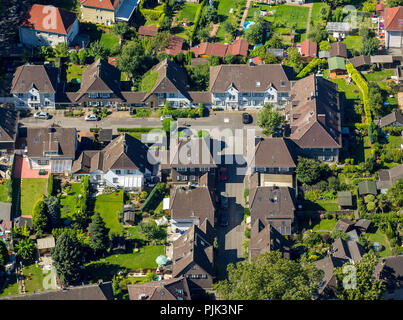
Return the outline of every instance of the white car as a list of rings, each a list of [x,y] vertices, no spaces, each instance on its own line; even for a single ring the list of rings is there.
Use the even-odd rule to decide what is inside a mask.
[[[162,115],[160,118],[161,121],[163,121],[163,120],[168,118],[172,118],[172,115]]]
[[[85,118],[86,121],[98,121],[98,116],[94,114],[90,114],[92,115],[87,115]]]
[[[50,115],[46,112],[37,112],[34,114],[34,118],[43,119],[49,119],[50,117]]]

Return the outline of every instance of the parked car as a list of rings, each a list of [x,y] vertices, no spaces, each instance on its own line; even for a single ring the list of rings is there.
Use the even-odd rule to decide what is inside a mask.
[[[247,113],[242,113],[242,120],[243,124],[249,124],[250,122],[250,115]]]
[[[226,181],[227,179],[227,168],[225,167],[221,167],[219,172],[220,176],[220,181]]]
[[[37,112],[34,114],[34,118],[41,119],[49,119],[50,117],[50,115],[46,112]]]
[[[117,111],[125,111],[129,110],[129,107],[125,106],[118,106],[117,109]]]
[[[160,118],[161,121],[163,121],[163,120],[168,118],[172,118],[172,115],[162,115]]]
[[[226,227],[228,224],[227,212],[223,210],[222,212],[221,210],[220,219],[220,226],[222,227]]]
[[[222,197],[220,197],[221,203],[221,208],[228,208],[228,196],[226,192],[221,192],[220,196]]]
[[[98,119],[99,119],[97,115],[93,114],[89,115],[88,114],[85,118],[86,121],[98,121]]]

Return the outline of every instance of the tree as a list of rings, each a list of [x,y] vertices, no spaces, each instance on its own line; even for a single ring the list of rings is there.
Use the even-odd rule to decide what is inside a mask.
[[[277,251],[270,251],[272,252],[262,254],[254,258],[251,263],[247,262],[238,262],[235,267],[232,263],[227,267],[228,273],[228,279],[219,282],[213,285],[214,288],[221,299],[240,300],[310,300],[314,298],[317,287],[322,278],[322,271],[318,270],[313,263],[309,263],[304,259],[299,263],[295,261],[283,258],[281,252]]]
[[[371,37],[371,38],[365,40],[365,42],[363,38],[362,46],[360,52],[362,55],[366,55],[369,56],[377,54],[379,46],[379,39],[375,37]]]
[[[228,19],[224,22],[223,26],[223,30],[227,33],[228,33],[232,36],[235,33],[236,29],[236,28],[233,22],[232,22]]]
[[[294,47],[289,47],[287,50],[287,57],[284,64],[288,66],[293,67],[296,74],[297,74],[301,71],[303,67],[302,58],[300,54],[299,53],[298,48]]]
[[[268,103],[269,104],[265,104],[263,108],[259,111],[258,118],[258,123],[257,121],[258,126],[264,129],[263,133],[268,136],[273,134],[275,128],[280,126],[284,123],[285,117],[277,111],[273,110],[273,105]]]
[[[58,238],[55,246],[52,251],[52,256],[53,264],[56,268],[57,274],[60,280],[64,284],[71,284],[79,281],[81,277],[81,269],[83,265],[82,256],[82,247],[75,234],[63,232]]]
[[[171,122],[175,120],[171,118],[165,118],[162,122],[162,127],[165,132],[170,132],[171,130]]]
[[[217,56],[212,56],[208,58],[207,58],[209,62],[210,66],[216,66],[220,64],[220,58]]]
[[[108,50],[105,48],[104,44],[99,41],[95,41],[90,44],[89,51],[90,55],[94,57],[95,60],[100,59],[105,59],[108,54]]]
[[[321,26],[317,24],[312,26],[311,26],[310,30],[307,37],[308,37],[309,40],[319,43],[319,42],[327,37],[327,34],[325,30],[320,27]]]
[[[336,268],[334,272],[338,280],[338,288],[335,293],[337,298],[341,300],[377,300],[382,299],[385,289],[385,285],[380,281],[375,279],[373,274],[375,267],[378,263],[378,259],[374,253],[371,251],[364,255],[360,261],[354,264],[348,263],[344,264],[343,267]],[[356,270],[355,275],[356,284],[355,288],[344,288],[343,279],[346,280],[346,274],[342,271],[345,266],[350,266]]]
[[[126,22],[120,21],[121,22],[117,22],[113,27],[113,32],[117,35],[118,35],[123,38],[127,34],[130,29],[128,24]]]
[[[146,275],[143,281],[142,281],[143,283],[155,281],[157,280],[157,274],[154,272],[150,270],[148,270]]]
[[[90,241],[90,246],[96,253],[100,253],[104,252],[108,249],[109,245],[109,229],[105,225],[104,221],[98,212],[95,212],[89,225]]]
[[[8,263],[9,259],[8,250],[4,241],[0,239],[0,270],[4,269],[4,266]]]
[[[236,64],[238,61],[237,57],[233,55],[229,54],[224,57],[224,62],[227,64]]]
[[[46,216],[46,212],[44,204],[44,196],[43,196],[39,199],[38,199],[33,208],[32,213],[32,222],[35,229],[36,229],[38,233],[43,233],[47,228],[49,224],[49,219],[47,215]]]
[[[207,23],[216,23],[218,20],[218,16],[217,11],[214,6],[207,6],[205,10],[204,15],[205,18]]]
[[[321,172],[320,162],[313,159],[298,157],[298,162],[296,170],[296,176],[299,182],[300,182],[304,184],[310,185],[314,183],[320,178]]]
[[[321,52],[322,51],[330,51],[331,49],[331,45],[329,41],[323,40],[325,41],[321,41],[319,47]]]
[[[45,208],[51,224],[52,228],[58,227],[60,224],[61,215],[60,204],[59,198],[55,196],[50,196],[52,197],[45,198],[44,201]]]
[[[397,208],[401,208],[403,205],[403,179],[399,179],[393,183],[391,187],[388,188],[387,195],[388,199],[391,203],[391,204]]]
[[[284,45],[281,37],[276,33],[264,44],[265,48],[269,48],[284,49],[285,46]]]
[[[86,63],[86,62],[88,55],[87,50],[83,49],[82,48],[79,52],[78,50],[78,54],[79,64],[81,65],[85,65]]]
[[[258,44],[263,42],[264,38],[264,25],[260,23],[256,23],[252,25],[251,25],[246,32],[246,39],[248,42],[249,43],[253,45]]]
[[[78,64],[79,60],[78,55],[76,51],[72,51],[69,56],[70,62],[74,64]]]
[[[143,234],[147,241],[149,241],[154,240],[157,236],[159,231],[158,228],[155,223],[147,222],[141,222],[138,224],[140,232]]]
[[[117,61],[117,65],[118,69],[131,75],[133,75],[145,69],[144,66],[146,61],[144,47],[137,41],[130,41],[123,46],[121,56]]]
[[[67,57],[68,55],[68,48],[67,43],[64,42],[60,42],[54,47],[54,51],[55,57]]]
[[[403,0],[388,0],[386,1],[386,5],[389,9],[390,8],[398,6],[402,6],[403,4]]]
[[[363,5],[362,11],[368,13],[374,12],[376,8],[377,1],[375,0],[368,0],[364,2]]]
[[[340,230],[335,230],[330,233],[330,237],[334,240],[338,239],[339,238],[340,238],[345,241],[349,239],[349,238],[348,234]]]
[[[42,59],[47,59],[49,57],[53,54],[53,50],[51,46],[42,46],[38,48],[38,53],[39,57],[44,58]]]
[[[31,262],[35,260],[35,246],[33,242],[29,239],[22,239],[15,245],[17,256],[21,258],[24,262]]]
[[[362,25],[359,30],[359,34],[362,38],[362,41],[367,40],[370,36],[371,35],[370,30],[367,25]]]
[[[383,106],[383,99],[382,92],[378,84],[370,83],[368,87],[368,101],[370,108],[371,111],[376,118],[378,118],[382,116]]]
[[[200,28],[197,32],[197,38],[198,38],[200,42],[207,42],[209,40],[210,36],[210,28],[208,27],[204,27],[206,28]]]
[[[160,31],[164,31],[169,30],[172,24],[172,18],[171,18],[167,16],[165,16],[161,22],[159,27]]]

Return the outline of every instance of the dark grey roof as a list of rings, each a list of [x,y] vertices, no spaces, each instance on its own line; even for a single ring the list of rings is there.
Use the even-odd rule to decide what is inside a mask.
[[[374,181],[366,180],[364,181],[360,181],[358,184],[358,191],[359,195],[363,195],[370,194],[376,195],[377,193],[376,183]]]
[[[338,197],[338,204],[341,206],[352,206],[352,195],[351,191],[341,191],[337,193]]]
[[[272,138],[266,139],[260,141],[256,147],[255,151],[254,162],[252,162],[255,167],[276,168],[280,167],[283,168],[295,168],[296,166],[295,155],[291,140],[282,138]]]
[[[361,219],[357,221],[354,225],[356,227],[361,228],[367,230],[369,227],[371,223],[371,221],[367,219]]]
[[[0,107],[0,142],[14,142],[16,138],[18,127],[18,123],[19,115],[18,111],[13,110],[11,109]]]
[[[99,131],[99,135],[98,137],[99,141],[104,142],[108,142],[112,140],[113,136],[113,129],[102,129]]]
[[[394,111],[385,116],[380,119],[378,124],[380,128],[387,126],[388,126],[396,122],[400,123],[403,127],[403,114],[399,111]]]
[[[363,55],[359,56],[349,59],[349,62],[356,68],[363,66],[367,66],[371,64],[371,60],[369,56],[361,56]]]
[[[0,203],[0,221],[2,220],[6,220],[10,221],[12,220],[11,213],[11,209],[12,205],[11,203],[1,202]]]
[[[12,82],[11,93],[25,93],[29,91],[32,87],[36,88],[39,92],[44,93],[56,93],[57,89],[57,74],[58,72],[56,68],[45,65],[24,65],[17,68]]]

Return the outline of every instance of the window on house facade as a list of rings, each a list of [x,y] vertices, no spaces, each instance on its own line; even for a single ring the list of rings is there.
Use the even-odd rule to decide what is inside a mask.
[[[113,183],[118,183],[118,178],[113,178]]]
[[[121,170],[116,170],[116,174],[119,175],[121,174]]]

